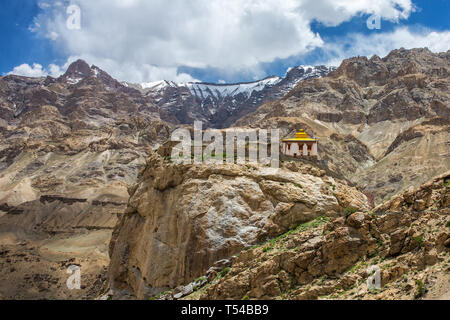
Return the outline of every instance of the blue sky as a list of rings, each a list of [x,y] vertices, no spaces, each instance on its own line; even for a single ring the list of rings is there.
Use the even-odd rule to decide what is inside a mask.
[[[88,63],[97,65],[119,79],[134,82],[148,82],[163,78],[176,81],[198,80],[212,82],[223,80],[228,82],[249,81],[271,75],[283,76],[288,68],[296,65],[337,64],[343,59],[355,55],[385,54],[390,50],[403,46],[408,47],[428,46],[434,51],[445,51],[450,49],[449,37],[450,25],[450,0],[399,0],[392,8],[380,7],[381,29],[368,30],[366,22],[372,11],[363,9],[333,7],[328,0],[297,0],[303,5],[297,11],[291,6],[271,8],[269,3],[266,8],[250,5],[244,8],[235,0],[236,6],[230,5],[223,10],[229,15],[222,22],[220,8],[211,5],[207,18],[199,9],[201,0],[179,2],[168,5],[156,0],[116,0],[79,1],[1,0],[0,21],[0,37],[3,44],[0,53],[0,73],[4,75],[15,69],[15,73],[37,75],[49,73],[56,76],[65,70],[69,62],[77,58],[84,58]],[[65,9],[71,3],[81,6],[81,31],[64,30],[64,23],[67,16]],[[396,10],[408,16],[395,20],[391,14]],[[412,8],[400,6],[411,1]],[[234,28],[230,21],[237,21],[238,27]],[[146,16],[141,15],[146,10],[150,10]],[[151,6],[147,6],[147,2],[156,2]],[[160,20],[161,13],[168,16]],[[209,15],[217,18],[208,21]],[[291,5],[296,5],[295,0],[290,0]]]

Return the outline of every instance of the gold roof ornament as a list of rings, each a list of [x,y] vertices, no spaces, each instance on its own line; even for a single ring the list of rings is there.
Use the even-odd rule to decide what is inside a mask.
[[[283,142],[316,142],[319,140],[311,138],[310,138],[306,132],[302,129],[296,134],[295,138],[283,139]]]

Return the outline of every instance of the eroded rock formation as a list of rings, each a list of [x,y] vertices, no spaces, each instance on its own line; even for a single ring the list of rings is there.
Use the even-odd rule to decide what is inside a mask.
[[[175,165],[163,160],[159,155],[155,154],[147,160],[147,166],[137,185],[132,188],[129,207],[115,230],[110,248],[111,259],[110,274],[113,288],[119,295],[127,293],[140,298],[150,297],[163,291],[191,281],[204,274],[215,262],[229,258],[246,248],[283,233],[293,227],[321,216],[337,217],[350,208],[367,209],[367,198],[355,189],[318,171],[318,176],[292,171],[286,168],[278,169],[256,166],[220,165]]]

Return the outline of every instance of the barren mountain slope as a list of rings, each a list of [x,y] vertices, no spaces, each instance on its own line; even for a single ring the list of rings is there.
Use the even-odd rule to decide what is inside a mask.
[[[378,203],[413,185],[418,186],[434,176],[450,169],[448,160],[450,135],[448,129],[450,114],[450,52],[435,54],[426,49],[393,50],[388,56],[382,59],[376,56],[369,59],[362,57],[345,60],[337,70],[322,78],[303,81],[281,100],[261,106],[258,110],[236,122],[236,126],[265,127],[276,127],[286,129],[286,121],[290,124],[291,132],[283,131],[286,135],[292,135],[299,126],[304,127],[310,134],[319,138],[319,150],[321,159],[328,161],[330,167],[340,172],[363,189],[374,193],[375,199]],[[399,162],[393,158],[414,155],[414,160]],[[420,133],[405,139],[410,129]],[[355,144],[366,146],[352,151]],[[380,181],[384,173],[384,181]],[[389,179],[394,181],[391,185]],[[429,123],[420,126],[424,122]]]
[[[370,211],[350,213],[343,217],[329,219],[322,217],[312,222],[301,225],[285,234],[235,256],[229,266],[205,281],[183,299],[309,299],[378,299],[448,299],[450,290],[450,259],[450,172],[433,180],[416,190],[399,195],[389,202]],[[368,289],[367,281],[371,275],[375,277],[379,271],[380,288]],[[172,298],[180,289],[167,293],[162,298]]]
[[[284,96],[298,83],[302,80],[321,77],[326,75],[336,68],[321,66],[316,67],[300,66],[289,70],[283,78],[274,76],[254,82],[229,84],[195,83],[185,83],[179,84],[167,81],[160,81],[141,85],[144,89],[134,86],[142,91],[146,98],[150,98],[152,102],[161,109],[162,119],[177,124],[191,124],[196,120],[202,120],[205,126],[219,128],[227,128],[236,120],[255,110],[264,103],[278,99]]]
[[[80,298],[97,297],[104,281],[104,276],[109,260],[107,248],[118,216],[125,210],[129,196],[126,188],[137,179],[138,170],[144,165],[148,150],[168,140],[171,129],[169,125],[158,120],[148,120],[136,117],[126,120],[98,118],[75,113],[64,116],[56,106],[44,105],[33,107],[23,114],[0,124],[0,264],[3,271],[0,277],[0,294],[5,298],[29,299]],[[66,270],[69,265],[81,265],[83,277],[82,290],[69,291],[65,283],[68,276]],[[93,115],[95,107],[90,107],[89,112]],[[114,112],[111,117],[119,117]]]

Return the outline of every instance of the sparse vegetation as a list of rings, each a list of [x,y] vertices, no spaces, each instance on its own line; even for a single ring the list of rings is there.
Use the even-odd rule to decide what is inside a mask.
[[[424,243],[424,239],[423,236],[418,236],[420,237],[415,237],[414,240],[419,247],[422,247]]]
[[[164,291],[166,292],[162,292],[159,294],[148,299],[152,301],[154,300],[158,300],[162,297],[172,292],[170,291]]]
[[[246,250],[248,250],[255,249],[261,247],[263,247],[263,252],[265,253],[270,251],[274,249],[275,245],[288,237],[288,236],[311,229],[313,229],[330,221],[329,217],[322,216],[310,222],[308,222],[300,225],[277,237],[273,239],[269,240],[261,245],[254,246]]]
[[[426,294],[427,290],[424,284],[421,280],[416,280],[416,286],[415,299],[418,299],[422,297]]]
[[[351,207],[346,207],[344,211],[347,216],[357,212],[358,210],[357,208]]]
[[[266,246],[268,247],[264,247],[263,252],[268,252],[274,248],[270,246]]]
[[[203,276],[199,278],[194,282],[202,282],[206,280],[207,278],[204,276]]]
[[[217,276],[218,278],[222,278],[226,276],[230,271],[232,269],[229,267],[224,268],[222,271],[219,272]]]

